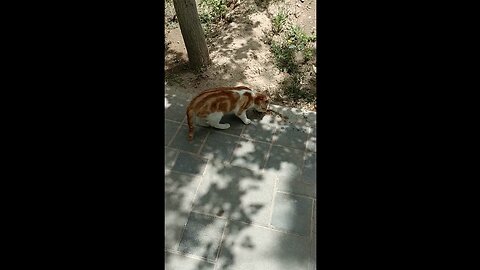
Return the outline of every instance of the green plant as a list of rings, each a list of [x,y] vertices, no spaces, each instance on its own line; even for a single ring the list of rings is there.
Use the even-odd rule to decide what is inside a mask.
[[[277,42],[273,41],[271,46],[271,50],[274,56],[277,67],[282,71],[286,71],[288,73],[293,73],[297,70],[297,66],[294,61],[294,52],[295,52],[294,48],[290,47],[284,42]]]
[[[295,100],[301,100],[305,101],[310,102],[314,101],[316,97],[316,92],[304,87],[308,80],[307,76],[303,73],[299,72],[300,73],[295,73],[291,76],[282,82],[281,88],[284,94],[288,97]]]
[[[272,20],[272,31],[275,35],[276,34],[280,33],[283,29],[286,23],[287,23],[288,15],[285,11],[284,9],[281,9],[278,14],[274,16]]]
[[[226,4],[226,0],[201,0],[199,7],[199,16],[205,35],[208,36],[212,33],[212,25],[217,22],[224,18],[228,10]]]
[[[299,64],[295,57],[300,52],[303,56],[303,61],[305,62],[311,59],[313,55],[313,49],[310,43],[316,40],[315,36],[309,35],[304,32],[300,27],[294,25],[289,27],[288,31],[283,35],[283,40],[276,42],[272,42],[271,49],[272,52],[276,61],[277,66],[280,70],[285,71],[291,74],[297,72],[299,68],[298,66]]]
[[[313,102],[316,97],[316,92],[311,90],[311,78],[307,67],[306,62],[312,58],[314,50],[312,44],[316,40],[315,36],[306,34],[299,26],[293,25],[285,27],[283,31],[277,40],[272,41],[271,46],[271,51],[274,57],[276,65],[280,70],[285,71],[290,74],[282,83],[281,89],[285,96],[294,100],[302,100],[302,102]],[[275,24],[280,25],[280,16],[273,17],[272,27],[276,27]],[[282,25],[286,25],[285,21]]]
[[[207,24],[218,21],[219,20],[225,16],[227,12],[227,9],[226,0],[201,0],[200,5],[199,5],[201,10],[200,15],[200,19],[202,23],[206,23]]]

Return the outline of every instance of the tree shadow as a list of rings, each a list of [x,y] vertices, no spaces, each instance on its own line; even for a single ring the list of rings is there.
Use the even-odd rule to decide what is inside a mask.
[[[227,235],[233,241],[210,241],[203,238],[202,242],[195,242],[195,247],[201,250],[200,257],[208,257],[212,254],[220,254],[222,269],[229,269],[241,263],[237,258],[239,250],[248,250],[255,251],[260,240],[257,236],[242,233],[246,229],[251,227],[251,223],[263,222],[258,217],[263,211],[272,212],[270,200],[257,201],[251,199],[251,194],[255,192],[261,193],[268,189],[269,182],[276,181],[272,179],[273,175],[286,175],[300,181],[303,174],[285,171],[286,167],[304,167],[304,161],[296,162],[292,159],[293,153],[304,150],[279,146],[282,150],[267,159],[257,159],[256,153],[261,150],[253,145],[252,150],[237,158],[244,159],[246,164],[258,163],[259,169],[255,170],[244,167],[240,167],[225,163],[223,159],[213,159],[209,161],[204,175],[198,178],[179,173],[174,178],[170,177],[176,173],[171,170],[168,174],[170,178],[166,183],[165,201],[169,208],[181,213],[176,221],[187,225],[191,220],[191,214],[186,206],[191,204],[194,213],[206,214],[206,217],[213,217],[211,223],[207,222],[205,228],[212,226],[216,220],[225,218],[236,221],[228,223],[228,230],[221,233]],[[291,131],[280,127],[289,125],[280,119],[271,115],[249,111],[249,118],[254,121],[259,132],[269,133],[277,141],[284,139],[295,145],[306,141],[299,136],[292,136]],[[290,253],[292,242],[287,238],[281,238],[272,249],[271,258],[280,261],[284,261],[286,265],[304,264],[305,257],[298,257]],[[212,265],[198,260],[197,264],[194,269],[210,269]],[[175,238],[177,242],[185,241],[181,233],[170,235],[166,234],[166,238]],[[199,235],[206,233],[202,227],[195,232]],[[296,227],[297,220],[291,219],[292,227]],[[166,263],[168,264],[171,254],[166,254]],[[196,195],[195,200],[191,194],[196,189]],[[209,133],[222,131],[210,129]],[[266,169],[274,174],[265,174]],[[243,142],[239,136],[237,143]],[[307,245],[311,245],[310,240],[306,240]],[[299,204],[294,207],[304,207]],[[172,107],[167,105],[166,110]],[[275,143],[272,147],[278,147]],[[268,216],[267,225],[270,221]]]
[[[229,85],[234,81],[246,81],[245,70],[245,65],[238,65],[237,61],[247,59],[249,56],[255,59],[257,52],[261,47],[261,44],[252,38],[254,29],[260,26],[260,21],[252,21],[249,15],[255,12],[258,12],[258,8],[267,7],[273,1],[258,2],[257,10],[249,8],[249,5],[256,5],[253,0],[242,2],[242,8],[235,8],[231,14],[233,22],[222,21],[212,29],[211,33],[206,36],[208,50],[211,58],[213,54],[231,59],[228,62],[211,65],[200,71],[193,70],[185,63],[173,63],[170,60],[166,66],[166,73],[183,75],[188,72],[194,75],[200,75],[200,80],[208,80],[208,76],[214,78],[216,86],[225,83]],[[168,55],[175,54],[173,50],[167,50],[165,55]]]

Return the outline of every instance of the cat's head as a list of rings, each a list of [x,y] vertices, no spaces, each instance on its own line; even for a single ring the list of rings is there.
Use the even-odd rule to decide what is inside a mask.
[[[266,94],[260,93],[256,95],[254,99],[254,108],[259,112],[267,112],[268,107],[269,103],[269,98]]]

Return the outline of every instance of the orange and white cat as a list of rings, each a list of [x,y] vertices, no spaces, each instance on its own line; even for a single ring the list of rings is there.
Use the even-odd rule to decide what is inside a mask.
[[[196,120],[196,123],[202,126],[211,126],[220,129],[228,129],[231,125],[227,123],[220,125],[220,121],[225,113],[233,112],[246,124],[250,124],[251,120],[247,118],[246,113],[248,109],[253,108],[260,112],[266,112],[269,104],[269,99],[267,95],[260,93],[254,91],[245,86],[240,86],[236,87],[224,87],[209,89],[204,91],[192,99],[192,100],[187,108],[187,119],[189,128],[188,139],[193,140],[194,126],[193,120]]]

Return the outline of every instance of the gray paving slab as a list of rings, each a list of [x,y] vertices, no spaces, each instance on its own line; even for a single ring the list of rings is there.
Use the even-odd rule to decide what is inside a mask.
[[[294,148],[304,150],[306,146],[306,141],[309,136],[310,128],[306,127],[290,125],[281,125],[277,130],[276,134],[276,138],[274,141],[274,145],[280,145]]]
[[[243,131],[241,136],[247,139],[251,139],[259,141],[267,142],[271,142],[274,136],[275,132],[275,125],[268,124],[259,122],[260,121],[254,121],[248,125],[246,125],[244,131]]]
[[[309,151],[316,152],[316,137],[312,136],[310,136],[307,141],[306,144],[306,149]]]
[[[175,95],[166,95],[165,98],[165,118],[167,119],[174,120],[178,122],[182,122],[185,117],[186,119],[186,109],[188,105],[187,101],[183,98],[179,96]]]
[[[281,117],[274,113],[262,114],[249,110],[246,115],[254,122],[248,126],[233,114],[225,115],[220,122],[230,124],[230,128],[226,130],[196,126],[193,142],[188,141],[188,128],[185,122],[185,113],[189,97],[174,95],[175,91],[170,91],[165,100],[165,229],[166,269],[248,269],[303,270],[316,268],[316,234],[316,138],[315,114],[274,105],[272,110],[285,115]]]
[[[317,234],[316,233],[316,202],[317,204],[316,200],[314,200],[313,211],[313,217],[312,232],[312,236],[311,240],[312,244],[311,253],[310,268],[308,269],[315,270],[316,268],[316,243],[317,245],[316,238]]]
[[[168,145],[171,140],[174,136],[177,131],[178,127],[179,127],[180,123],[175,122],[167,120],[165,120],[165,135],[164,142],[165,140],[165,145]]]
[[[192,212],[190,216],[184,232],[179,247],[179,251],[212,260],[216,258],[218,249],[220,245],[220,241],[226,224],[226,220],[213,217]]]
[[[191,208],[195,192],[201,179],[200,177],[194,177],[180,173],[170,171],[165,173],[165,248],[175,249],[179,242],[180,241],[181,233],[187,221]]]
[[[197,153],[200,149],[205,138],[209,132],[209,128],[199,127],[195,127],[194,132],[194,136],[191,142],[188,139],[188,126],[185,124],[181,126],[181,127],[178,133],[173,140],[169,146],[173,148],[179,149],[193,153]]]
[[[273,145],[270,152],[265,168],[269,171],[274,173],[278,178],[279,182],[283,181],[287,181],[292,179],[296,180],[301,176],[303,163],[304,152],[300,150],[296,149]]]
[[[177,150],[170,148],[165,147],[165,161],[164,159],[165,165],[165,169],[170,169],[172,168],[177,156],[178,152]]]
[[[302,175],[304,152],[300,150],[286,147],[273,145],[265,168],[265,177],[278,179],[277,184],[277,190],[280,191],[312,197],[316,197],[316,190],[314,184],[302,181]]]
[[[316,153],[307,151],[305,154],[305,159],[303,171],[303,181],[307,182],[309,184],[315,185],[316,183]]]
[[[236,136],[232,136],[219,132],[214,131],[209,134],[203,147],[200,154],[205,157],[209,159],[215,159],[227,162],[230,160],[232,154],[236,144],[236,142],[241,138]]]
[[[313,270],[317,269],[316,264],[316,232],[314,232],[311,242],[312,242],[311,252],[310,267],[309,269]]]
[[[198,191],[194,204],[194,209],[197,211],[217,215],[228,218],[232,220],[238,220],[246,222],[253,222],[257,224],[268,225],[270,216],[275,182],[273,178],[264,178],[262,174],[249,169],[228,165],[217,164],[209,163]]]
[[[180,152],[177,157],[177,158],[172,169],[173,170],[185,173],[194,174],[199,174],[199,175],[203,174],[206,165],[208,160],[204,158],[188,153],[182,152]]]
[[[311,127],[316,125],[316,114],[312,112],[303,111],[303,110],[295,108],[291,108],[272,104],[270,107],[270,109],[278,113],[280,113],[284,117],[286,124],[291,125],[304,126]]]
[[[317,211],[317,202],[315,199],[314,203],[313,218],[313,231],[316,232],[317,222],[316,223]]]
[[[235,114],[231,113],[224,115],[220,123],[228,123],[230,124],[230,128],[220,131],[229,134],[240,136],[245,125]]]
[[[286,178],[286,177],[279,181],[277,183],[277,190],[283,192],[289,193],[297,195],[302,195],[307,196],[312,198],[316,198],[316,191],[315,187],[317,187],[313,184],[309,184],[305,182],[300,180],[300,178]],[[270,172],[266,172],[266,174],[271,174]]]
[[[313,203],[311,199],[294,195],[280,193],[276,192],[275,197],[271,225],[275,228],[286,231],[309,237],[311,228],[312,212]]]
[[[168,270],[214,270],[214,264],[203,261],[198,259],[190,258],[186,256],[172,253],[168,252],[165,252],[165,269]]]
[[[308,238],[298,236],[274,231],[264,228],[253,226],[247,226],[234,222],[229,222],[217,264],[217,269],[248,270],[261,270],[272,269],[279,270],[303,270],[308,269],[309,258],[311,246]]]
[[[309,137],[307,140],[306,145],[306,149],[309,151],[317,152],[316,151],[317,130],[316,125],[312,127],[311,130]]]
[[[255,170],[259,170],[263,168],[266,161],[266,158],[270,147],[269,143],[253,141],[245,139],[241,139],[236,142],[235,148],[232,155],[231,164],[236,166],[250,169]]]

